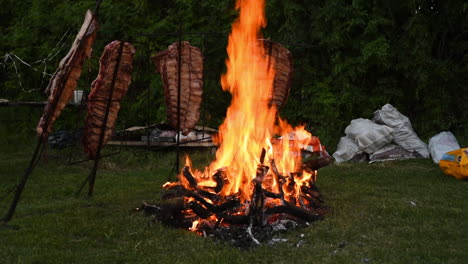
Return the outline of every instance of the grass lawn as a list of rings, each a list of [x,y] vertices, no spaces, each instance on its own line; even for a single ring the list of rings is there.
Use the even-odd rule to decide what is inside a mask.
[[[132,209],[140,205],[142,201],[157,202],[163,191],[160,186],[170,178],[175,152],[140,152],[129,150],[103,160],[98,172],[94,198],[88,199],[84,192],[77,198],[74,194],[91,169],[92,163],[67,165],[68,150],[49,150],[47,162],[41,162],[31,176],[14,217],[8,226],[0,226],[0,263],[468,263],[468,181],[460,181],[444,175],[430,160],[416,160],[371,164],[347,164],[339,166],[333,165],[319,171],[318,184],[331,211],[323,221],[313,223],[310,227],[290,231],[280,236],[288,241],[272,245],[264,245],[246,250],[240,250],[218,240],[199,237],[188,231],[168,228],[139,213],[132,213]],[[21,150],[10,145],[0,151],[0,199],[17,183],[29,161],[33,146]],[[190,151],[195,165],[205,166],[212,158],[210,151]],[[12,198],[11,194],[0,202],[0,214],[5,215]]]

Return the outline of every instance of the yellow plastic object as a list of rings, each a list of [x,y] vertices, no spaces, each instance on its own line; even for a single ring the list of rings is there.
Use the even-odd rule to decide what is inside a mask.
[[[445,174],[453,176],[458,179],[468,179],[468,148],[465,148],[451,151],[443,155],[439,163],[440,167]]]

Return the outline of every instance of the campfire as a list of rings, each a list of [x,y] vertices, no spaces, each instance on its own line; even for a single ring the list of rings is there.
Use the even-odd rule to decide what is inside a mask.
[[[238,0],[235,7],[240,11],[239,18],[233,23],[228,45],[227,73],[220,78],[223,89],[232,93],[232,101],[223,124],[219,128],[219,133],[216,141],[219,147],[216,153],[216,159],[202,171],[193,169],[190,158],[186,156],[186,163],[179,175],[177,182],[168,182],[162,186],[169,191],[163,197],[164,203],[160,205],[151,205],[145,204],[139,209],[155,215],[157,219],[165,223],[188,229],[201,235],[211,235],[230,239],[241,234],[252,244],[260,244],[265,233],[271,234],[278,226],[306,224],[321,218],[326,211],[320,193],[316,187],[317,169],[330,163],[330,158],[318,138],[311,135],[303,126],[293,127],[279,117],[277,105],[271,103],[275,73],[261,39],[260,29],[266,26],[264,11],[264,0]]]

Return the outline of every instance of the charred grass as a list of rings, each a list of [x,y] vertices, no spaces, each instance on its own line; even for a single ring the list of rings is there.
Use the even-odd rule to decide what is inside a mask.
[[[2,263],[464,263],[468,258],[468,182],[456,180],[443,174],[430,160],[416,160],[370,164],[358,164],[332,165],[319,171],[318,186],[331,209],[325,220],[313,223],[308,228],[291,230],[278,237],[282,241],[245,250],[235,248],[221,241],[199,237],[188,231],[166,227],[132,210],[143,202],[157,202],[163,191],[160,186],[169,179],[174,179],[172,170],[176,153],[167,150],[155,152],[127,149],[102,161],[97,177],[94,198],[88,199],[85,191],[77,197],[75,193],[91,168],[91,162],[68,165],[67,156],[71,149],[48,151],[47,162],[41,162],[31,176],[13,219],[8,225],[0,226],[0,258]],[[33,147],[33,142],[24,147],[6,146],[0,153],[0,203],[2,216],[6,211],[13,196],[7,192],[18,182],[29,161]],[[213,157],[210,151],[196,150],[189,152],[195,164],[206,165]],[[109,153],[119,149],[108,149]]]

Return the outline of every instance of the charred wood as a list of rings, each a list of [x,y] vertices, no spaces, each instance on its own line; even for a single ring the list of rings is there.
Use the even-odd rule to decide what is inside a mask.
[[[185,166],[183,170],[183,176],[186,178],[189,183],[191,187],[196,188],[197,188],[197,183],[195,179],[191,173],[190,172],[190,168],[187,166]]]
[[[263,190],[265,196],[270,198],[281,199],[282,195],[281,197],[281,194],[277,193],[279,194],[271,192],[264,189]]]
[[[220,205],[215,207],[215,213],[219,213],[227,211],[232,210],[240,206],[240,201],[237,199],[232,199]]]
[[[228,214],[222,216],[223,220],[223,222],[229,223],[235,225],[244,225],[249,224],[250,217],[246,215],[228,215]]]
[[[280,191],[279,195],[282,203],[284,203],[284,195],[283,184],[286,182],[285,177],[279,174],[276,164],[274,159],[270,160],[270,163],[272,170],[273,173],[279,186],[279,191]]]
[[[136,211],[141,211],[145,213],[147,215],[153,215],[157,214],[161,212],[161,207],[155,205],[151,205],[144,202],[141,206],[133,210]]]
[[[303,194],[301,195],[300,196],[300,200],[304,199],[308,201],[309,202],[308,207],[317,208],[319,208],[321,203],[320,199],[316,198]]]
[[[263,221],[263,211],[265,204],[265,195],[262,186],[263,181],[266,174],[269,168],[263,164],[266,152],[263,148],[260,158],[260,164],[257,169],[256,176],[254,180],[254,191],[250,207],[249,215],[253,221],[253,225],[262,225]]]
[[[207,209],[199,203],[195,201],[191,201],[187,206],[189,208],[193,210],[195,214],[196,214],[201,218],[206,219],[212,215],[214,213]]]
[[[185,194],[187,197],[191,197],[193,198],[204,206],[209,210],[212,212],[214,212],[215,208],[215,205],[211,203],[210,203],[202,197],[196,193],[192,191],[188,190],[185,190]]]
[[[321,197],[321,195],[318,189],[315,185],[311,185],[311,187],[305,186],[301,186],[301,192],[304,194],[310,195],[312,197],[317,198],[317,199]]]
[[[286,201],[285,201],[284,205],[279,206],[266,209],[265,214],[268,215],[284,213],[289,214],[296,217],[310,222],[320,220],[323,218],[321,215],[318,215],[314,214],[307,210],[300,207],[294,205]]]
[[[225,178],[226,178],[225,174],[223,170],[218,170],[213,176],[213,177],[215,180],[217,185],[216,186],[214,190],[217,193],[219,193],[222,189],[224,186]]]
[[[212,201],[215,202],[217,202],[222,198],[218,195],[204,190],[196,189],[195,192],[200,195],[207,198]]]

